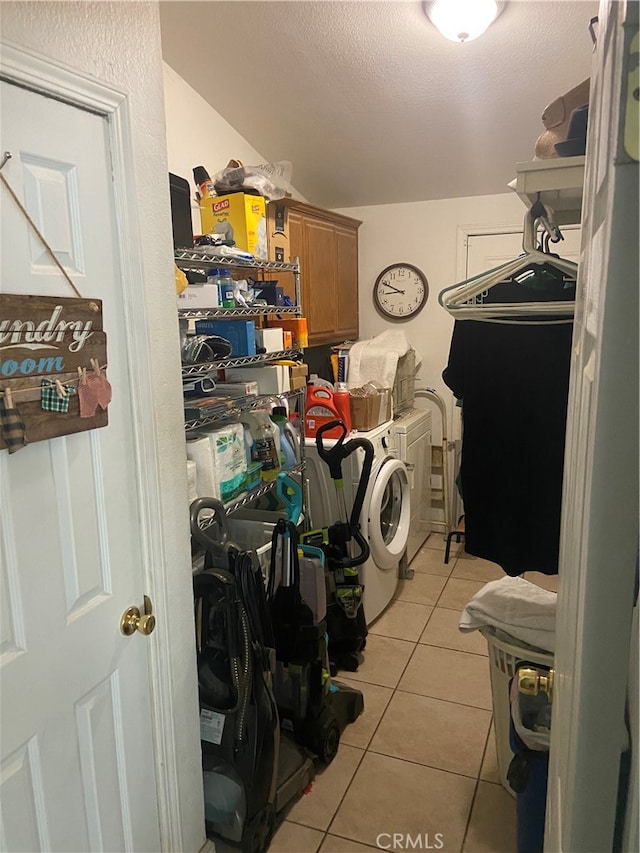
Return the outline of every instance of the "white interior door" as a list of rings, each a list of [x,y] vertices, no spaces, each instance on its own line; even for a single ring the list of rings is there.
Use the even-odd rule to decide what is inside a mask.
[[[638,521],[638,106],[638,3],[601,2],[597,46],[592,74],[583,216],[584,247],[579,274],[567,425],[555,664],[557,686],[554,690],[545,851],[593,853],[613,850],[638,851],[637,798],[638,681],[630,666],[630,644],[638,645],[637,621],[632,635],[634,600],[637,593]],[[620,781],[621,753],[625,740],[626,693],[633,695],[628,710],[636,777]],[[618,808],[625,804],[636,825],[625,827],[625,842],[613,841],[620,828]]]
[[[467,239],[467,277],[473,277],[518,257],[522,252],[522,231],[506,233],[469,235]],[[551,244],[550,251],[557,253],[567,260],[578,262],[580,253],[580,226],[565,226],[560,229],[564,239],[557,244]]]
[[[107,123],[103,117],[3,82],[1,86],[1,147],[14,155],[2,172],[21,199],[83,296],[102,298],[113,399],[106,428],[29,445],[11,456],[0,450],[1,679],[1,849],[9,851],[156,851],[160,849],[156,783],[150,714],[148,654],[153,637],[124,637],[119,631],[120,616],[129,605],[142,606],[142,559],[139,493],[132,424],[132,394],[114,222],[114,195]],[[0,188],[1,287],[3,292],[74,296],[5,190]]]

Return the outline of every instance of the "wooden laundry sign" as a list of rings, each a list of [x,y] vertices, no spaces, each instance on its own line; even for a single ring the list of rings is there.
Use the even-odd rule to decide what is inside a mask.
[[[30,443],[108,425],[105,397],[99,394],[95,414],[86,417],[86,404],[81,418],[78,389],[85,370],[92,379],[97,373],[93,366],[107,367],[106,337],[102,325],[102,304],[100,300],[11,294],[0,293],[0,390],[6,411],[8,394],[24,425],[26,442]],[[4,428],[0,430],[0,449],[7,446]]]

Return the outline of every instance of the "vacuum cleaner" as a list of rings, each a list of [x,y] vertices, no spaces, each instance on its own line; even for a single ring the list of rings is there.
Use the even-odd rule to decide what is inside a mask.
[[[326,765],[336,756],[341,735],[346,725],[355,721],[365,708],[362,694],[359,690],[331,681],[327,642],[327,606],[325,560],[323,551],[312,546],[300,546],[297,527],[293,522],[280,519],[275,526],[272,537],[271,559],[267,590],[267,598],[271,612],[275,643],[276,661],[275,693],[283,729],[291,731],[297,743],[309,749]]]
[[[255,552],[242,550],[228,539],[224,506],[216,499],[202,498],[191,503],[191,536],[205,548],[204,570],[193,577],[205,812],[207,834],[221,837],[240,846],[244,853],[261,853],[267,850],[273,834],[288,807],[308,789],[315,775],[312,757],[281,732],[280,720],[273,687],[274,659],[274,635],[261,572]],[[214,514],[201,524],[200,515],[205,509]]]
[[[331,674],[335,675],[339,669],[358,671],[359,655],[366,645],[367,629],[362,600],[364,588],[360,582],[357,568],[369,558],[370,548],[360,529],[360,518],[374,459],[374,447],[367,438],[355,438],[344,443],[348,430],[343,421],[332,421],[321,426],[316,433],[316,444],[320,458],[328,465],[335,487],[339,512],[342,518],[329,527],[303,534],[302,542],[320,548],[326,556],[328,589],[327,616],[328,650]],[[359,449],[364,452],[362,469],[351,513],[347,510],[341,462]],[[331,448],[325,447],[323,441],[324,434],[336,429],[341,433]],[[358,545],[359,553],[352,555],[352,541]]]

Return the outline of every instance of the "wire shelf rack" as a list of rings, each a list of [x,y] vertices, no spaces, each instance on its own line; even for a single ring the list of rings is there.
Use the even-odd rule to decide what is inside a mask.
[[[208,373],[208,372],[220,369],[253,365],[267,364],[271,362],[283,359],[297,359],[301,356],[301,352],[295,349],[267,353],[258,355],[223,359],[212,362],[189,365],[185,364],[182,365],[182,376],[185,377]]]
[[[255,307],[217,308],[195,310],[197,309],[178,309],[178,314],[181,319],[200,319],[236,317],[245,316],[265,316],[277,314],[280,315],[296,316],[301,315],[301,308],[298,306],[278,306],[271,305]]]
[[[207,251],[203,248],[196,248],[192,249],[175,249],[174,258],[178,266],[188,266],[189,269],[193,269],[194,265],[199,266],[213,264],[227,268],[260,269],[279,271],[299,272],[299,265],[294,263],[287,263],[263,260],[257,258],[249,260],[236,257],[218,254],[211,251]]]
[[[208,417],[196,419],[185,420],[185,431],[188,432],[235,418],[243,413],[259,407],[264,399],[283,398],[289,399],[305,393],[305,389],[298,389],[271,395],[249,395],[242,397],[230,399],[224,399],[220,404],[215,406]],[[188,408],[188,401],[186,401],[185,409]]]
[[[248,492],[243,493],[233,500],[224,504],[225,511],[228,513],[235,511],[269,493],[276,487],[276,481],[264,483]],[[215,523],[215,515],[198,521],[201,529],[206,529]],[[300,464],[285,472],[289,475],[302,475],[304,465]]]

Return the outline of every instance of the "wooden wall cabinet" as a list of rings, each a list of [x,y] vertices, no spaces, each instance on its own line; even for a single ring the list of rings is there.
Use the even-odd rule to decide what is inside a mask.
[[[310,346],[338,343],[346,339],[355,340],[358,336],[358,230],[360,221],[304,203],[286,199],[287,223],[289,242],[290,258],[299,257],[301,294],[303,315],[307,318]]]

